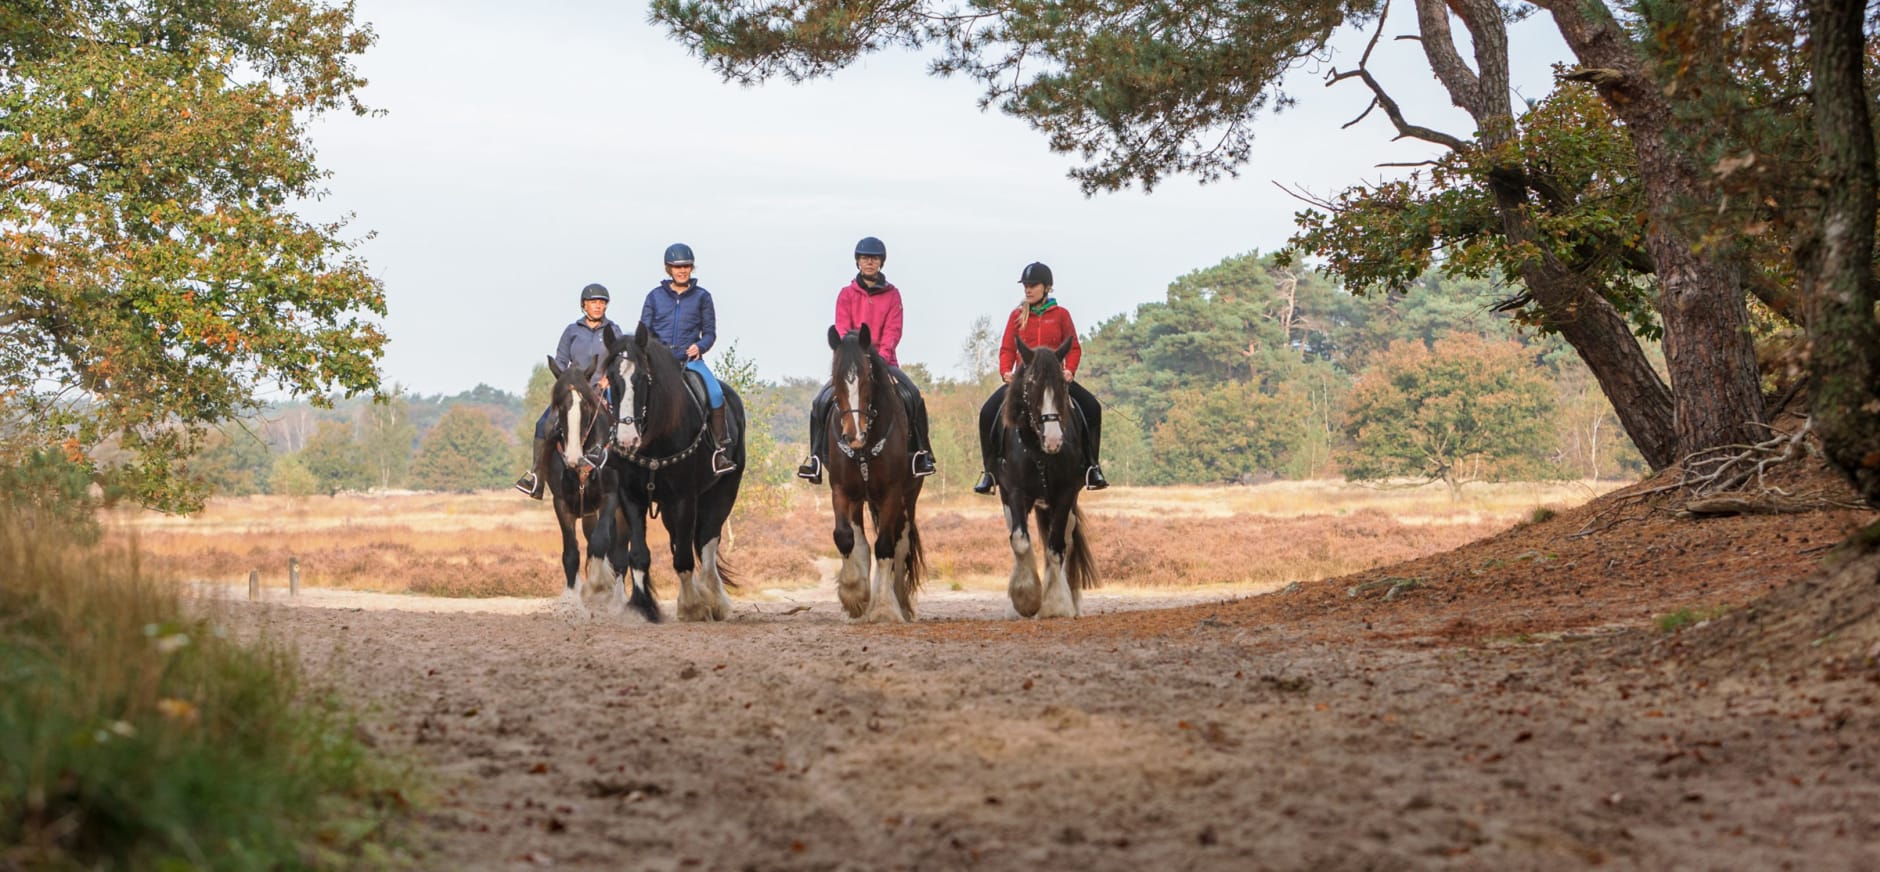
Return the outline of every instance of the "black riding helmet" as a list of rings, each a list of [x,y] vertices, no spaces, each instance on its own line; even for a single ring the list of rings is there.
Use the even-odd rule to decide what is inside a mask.
[[[1049,266],[1041,262],[1034,262],[1024,267],[1019,283],[1024,285],[1041,284],[1047,286],[1053,286],[1053,275]]]
[[[590,283],[583,288],[581,294],[581,302],[584,303],[590,300],[610,301],[609,290],[600,283]]]
[[[871,236],[863,238],[856,243],[854,255],[857,259],[863,256],[872,256],[881,258],[885,264],[887,254],[885,244],[881,239]]]
[[[664,255],[664,265],[669,266],[694,266],[694,254],[691,248],[683,243],[674,243],[666,248]]]

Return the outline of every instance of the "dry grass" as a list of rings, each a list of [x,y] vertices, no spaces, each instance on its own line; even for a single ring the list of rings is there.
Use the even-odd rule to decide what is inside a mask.
[[[1473,485],[1454,503],[1442,487],[1380,489],[1335,482],[1297,482],[1248,487],[1117,488],[1085,497],[1094,554],[1106,582],[1135,586],[1206,585],[1261,587],[1346,574],[1446,550],[1520,522],[1541,506],[1562,508],[1584,502],[1615,485],[1567,484]],[[551,509],[506,491],[466,495],[413,494],[301,498],[255,497],[217,501],[192,518],[124,513],[109,523],[116,536],[135,536],[152,567],[194,580],[239,582],[258,569],[266,586],[285,587],[289,557],[299,558],[303,585],[449,596],[552,596],[563,587],[558,532]],[[825,490],[796,488],[790,505],[761,516],[745,512],[734,518],[726,558],[745,589],[819,585],[827,559],[835,556]],[[933,584],[969,586],[1002,585],[1011,561],[997,500],[970,496],[922,502],[922,531]],[[657,579],[668,585],[666,536],[656,521],[649,536]]]

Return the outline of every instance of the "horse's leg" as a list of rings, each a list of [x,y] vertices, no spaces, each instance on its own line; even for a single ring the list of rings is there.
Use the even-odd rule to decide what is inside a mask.
[[[590,521],[587,515],[583,517],[587,540],[586,583],[583,589],[583,601],[593,609],[604,598],[612,597],[616,591],[619,576],[616,565],[609,559],[623,529],[617,522],[617,496],[610,492],[603,494],[599,510]]]
[[[701,565],[700,572],[705,594],[710,602],[713,620],[725,620],[730,617],[731,603],[725,588],[725,581],[719,558],[721,546],[729,542],[729,517],[735,503],[742,470],[741,464],[739,469],[728,474],[700,496],[698,531],[695,538],[700,544]]]
[[[868,605],[867,570],[866,555],[869,549],[865,533],[862,529],[861,502],[850,500],[842,490],[832,487],[832,503],[835,521],[833,539],[842,559],[837,576],[837,593],[846,613],[852,618],[860,618]]]
[[[563,496],[555,495],[553,504],[561,534],[562,544],[562,559],[566,580],[566,587],[563,595],[564,599],[572,601],[577,596],[577,578],[581,565],[581,556],[580,547],[574,531],[577,518],[574,510]]]
[[[1028,529],[1028,513],[1024,505],[1027,500],[1020,488],[1005,488],[1000,489],[1013,559],[1013,565],[1008,585],[1008,593],[1016,616],[1029,618],[1036,616],[1041,606],[1042,596]]]
[[[663,517],[670,541],[673,567],[678,578],[678,612],[680,621],[714,621],[712,599],[705,594],[705,586],[697,576],[695,529],[698,512],[693,500],[673,500],[663,504]]]
[[[1078,617],[1079,602],[1069,583],[1066,562],[1066,556],[1075,520],[1068,504],[1074,498],[1061,496],[1048,508],[1037,511],[1037,523],[1044,545],[1044,591],[1038,617]],[[1080,480],[1073,486],[1081,486]]]
[[[904,501],[900,495],[889,490],[875,514],[876,538],[873,549],[874,565],[870,576],[868,608],[861,620],[873,623],[897,623],[905,621],[906,617],[896,590],[901,561],[908,551],[908,526],[906,522]]]
[[[650,579],[650,550],[646,542],[647,504],[623,498],[622,505],[626,531],[621,546],[625,551],[621,559],[631,588],[627,600],[627,607],[651,623],[659,623],[662,619]]]

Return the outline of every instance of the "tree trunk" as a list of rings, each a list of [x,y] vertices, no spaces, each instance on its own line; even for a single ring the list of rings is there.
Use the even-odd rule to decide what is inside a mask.
[[[1547,246],[1536,244],[1529,246],[1541,254],[1521,267],[1520,276],[1550,326],[1559,332],[1585,362],[1613,406],[1622,425],[1651,468],[1658,471],[1681,458],[1672,393],[1654,369],[1621,314],[1603,296],[1589,288],[1576,272],[1547,252]],[[1499,8],[1490,0],[1460,0],[1453,9],[1468,29],[1477,67],[1472,72],[1458,54],[1449,26],[1450,4],[1439,0],[1418,0],[1419,30],[1426,56],[1456,105],[1470,113],[1481,133],[1482,148],[1494,154],[1515,137],[1515,126],[1509,92],[1506,30]],[[1536,238],[1523,166],[1509,166],[1490,173],[1490,184],[1506,239],[1515,244],[1533,243]]]
[[[1723,253],[1700,253],[1680,225],[1680,217],[1703,200],[1702,176],[1685,151],[1672,139],[1674,118],[1663,87],[1646,72],[1638,50],[1603,3],[1584,0],[1536,0],[1536,4],[1551,11],[1560,31],[1615,116],[1625,122],[1637,155],[1640,178],[1652,213],[1645,238],[1655,263],[1660,284],[1659,308],[1665,334],[1665,348],[1674,399],[1679,454],[1760,440],[1764,410],[1752,340],[1749,334],[1745,283],[1740,266]]]
[[[1876,212],[1876,154],[1863,75],[1864,40],[1863,23],[1864,3],[1859,0],[1812,0],[1808,5],[1816,130],[1821,156],[1822,213],[1802,265],[1803,296],[1809,303],[1808,327],[1812,366],[1811,411],[1828,459],[1846,476],[1869,505],[1880,506],[1880,330],[1876,317],[1876,288],[1872,270]]]

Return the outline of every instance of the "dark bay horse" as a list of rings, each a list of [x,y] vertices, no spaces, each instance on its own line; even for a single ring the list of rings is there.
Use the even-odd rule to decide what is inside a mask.
[[[832,326],[827,335],[833,354],[831,383],[834,387],[827,433],[832,435],[827,467],[835,519],[834,543],[844,558],[837,577],[839,598],[850,618],[874,622],[900,622],[916,618],[916,596],[925,568],[915,509],[924,479],[913,475],[908,450],[911,422],[886,363],[872,347],[869,328],[865,325],[843,336]],[[872,573],[861,513],[867,507],[876,535]]]
[[[562,560],[567,578],[565,595],[573,596],[581,569],[582,554],[575,533],[576,522],[580,523],[584,537],[592,544],[598,516],[606,504],[610,488],[582,462],[582,456],[601,457],[613,426],[607,404],[589,381],[598,361],[584,368],[571,366],[563,370],[551,356],[547,363],[556,380],[551,388],[548,440],[554,448],[547,455],[545,484],[551,496],[562,538]]]
[[[1017,344],[1021,362],[1012,379],[1001,413],[1002,451],[996,474],[1014,558],[1008,590],[1015,611],[1022,617],[1078,617],[1082,591],[1098,582],[1077,500],[1085,485],[1084,423],[1072,405],[1061,361],[1071,345],[1068,339],[1056,349],[1027,347],[1021,339]],[[1044,547],[1044,571],[1041,585],[1028,528],[1028,516],[1033,516]]]
[[[726,452],[737,467],[719,475],[712,471],[713,442],[708,427],[709,408],[701,383],[689,388],[683,365],[642,323],[631,337],[609,337],[608,373],[612,389],[614,426],[606,468],[618,513],[604,512],[590,541],[588,595],[624,595],[623,566],[633,586],[625,604],[653,623],[661,620],[650,576],[650,553],[645,538],[648,514],[662,518],[670,538],[673,567],[679,578],[678,613],[681,621],[726,620],[732,607],[724,588],[733,575],[719,553],[722,532],[736,500],[746,464],[742,399],[728,384],[723,387],[732,443]]]

